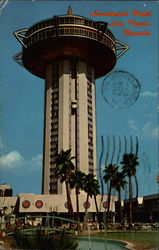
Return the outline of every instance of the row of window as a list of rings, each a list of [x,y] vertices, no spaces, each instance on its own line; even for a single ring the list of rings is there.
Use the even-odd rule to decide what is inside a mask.
[[[92,106],[90,105],[88,105],[88,109],[87,107],[88,111],[92,111]]]
[[[52,141],[50,142],[52,150],[53,148],[55,148],[53,149],[58,148],[57,142]]]
[[[92,93],[92,84],[88,84],[87,87],[87,91],[88,93]]]
[[[51,194],[57,194],[57,188],[55,189],[50,189],[49,192]]]
[[[52,139],[56,141],[58,140],[56,139],[58,139],[56,134],[51,134],[51,139]]]
[[[93,157],[93,149],[88,149],[88,151],[89,155]]]
[[[28,30],[26,35],[28,36],[34,32],[40,29],[50,26],[57,26],[61,24],[72,24],[83,25],[95,28],[96,29],[100,29],[100,23],[98,22],[99,23],[90,20],[76,17],[58,17],[58,16],[51,19],[46,20],[38,23]],[[114,37],[110,31],[105,29],[104,32],[109,32],[112,37],[114,38]]]
[[[51,125],[52,127],[57,129],[58,127],[58,120],[57,119],[53,119],[52,121],[51,119]]]
[[[53,184],[52,186],[50,182],[50,188],[49,193],[52,194],[57,194],[57,189],[58,191],[57,185],[53,186]]]
[[[24,39],[24,43],[25,43],[27,47],[32,45],[32,44],[36,43],[41,40],[52,37],[67,35],[71,35],[84,36],[89,37],[104,43],[109,47],[113,49],[114,47],[114,45],[111,40],[104,35],[96,31],[90,30],[84,28],[70,27],[61,27],[58,29],[52,28],[46,29],[42,31],[36,33],[31,36],[32,37],[26,38]],[[89,79],[91,80],[91,76]]]
[[[55,175],[55,169],[56,165],[54,163],[50,168],[50,174],[51,176],[55,176],[56,179],[57,177]],[[54,167],[53,168],[53,166],[54,166]]]
[[[51,160],[50,165],[54,164],[54,158],[58,150],[58,92],[59,74],[59,64],[57,63],[53,63],[52,66],[52,90],[51,97],[52,95],[51,116],[51,140],[50,144]],[[58,88],[57,89],[55,92],[54,88]]]
[[[58,119],[56,118],[51,118],[51,122],[55,124],[58,124]]]
[[[94,171],[94,169],[93,168],[89,168],[89,173],[93,173]]]
[[[91,124],[93,121],[92,117],[88,117],[88,120]]]
[[[52,99],[57,100],[58,100],[59,97],[58,92],[58,91],[54,92],[51,93]]]
[[[58,104],[58,99],[59,98],[55,97],[59,95],[52,95],[51,101],[52,99],[52,104]]]
[[[93,162],[92,160],[91,162],[89,158],[89,165],[91,167],[93,166]]]
[[[59,92],[58,94],[59,76],[59,68],[58,63],[53,63],[52,66],[52,83],[51,102],[52,100],[51,109],[51,133],[50,140],[51,138],[50,145],[50,166],[51,164],[50,173],[50,194],[57,193],[57,182],[54,176],[53,167],[55,164],[55,157],[58,151],[58,98]],[[53,184],[52,182],[53,180]]]
[[[91,148],[93,145],[93,138],[94,137],[90,136],[88,138],[88,144]]]
[[[87,80],[88,78],[87,85],[87,98],[88,106],[87,104],[88,116],[88,157],[89,173],[94,172],[93,165],[94,164],[93,157],[93,120],[92,103],[92,71],[91,67],[87,67]]]
[[[57,111],[53,110],[52,109],[52,113],[51,116],[52,114],[51,118],[53,118],[51,119],[58,118],[58,109]]]
[[[57,91],[52,93],[51,96],[52,101],[55,101],[53,102],[58,103],[58,96],[59,98],[58,92],[58,88]],[[56,85],[58,86],[59,85],[59,81]],[[54,88],[54,86],[52,85],[53,90]]]
[[[50,155],[50,160],[51,158],[50,164],[55,166],[55,162],[56,164],[54,157],[55,159],[55,155]],[[50,172],[53,176],[53,173],[56,174],[54,173],[55,171],[54,172],[50,170]],[[52,170],[52,165],[51,168]],[[53,158],[52,159],[52,157],[53,157]]]
[[[57,154],[57,148],[50,148],[50,152],[55,155]]]
[[[57,83],[57,87],[53,86],[52,85],[51,93],[53,93],[57,92],[58,95],[58,85]]]
[[[88,130],[92,130],[93,126],[92,127],[92,123],[88,123]]]
[[[87,65],[87,78],[90,82],[90,85],[89,83],[88,88],[90,88],[90,92],[91,90],[92,84],[91,86],[92,78],[92,70],[91,66]]]
[[[56,135],[57,135],[58,129],[51,128],[50,132],[51,130],[51,136]]]
[[[92,101],[89,97],[88,100],[87,100],[89,104],[92,104]]]

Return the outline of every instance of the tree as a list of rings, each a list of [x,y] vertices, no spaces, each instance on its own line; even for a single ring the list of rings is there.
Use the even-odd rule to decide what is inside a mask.
[[[108,164],[110,165],[106,166],[104,171],[103,171],[105,175],[104,174],[103,178],[105,182],[105,183],[109,183],[108,201],[108,219],[109,217],[110,206],[111,194],[112,190],[115,186],[116,174],[118,170],[118,166],[112,164]]]
[[[119,201],[120,216],[120,220],[123,225],[123,213],[121,203],[121,188],[124,189],[125,184],[126,186],[127,181],[125,181],[125,174],[122,170],[122,172],[117,171],[116,174],[114,181],[115,187],[116,191],[117,189]]]
[[[70,187],[71,189],[75,188],[76,190],[76,200],[77,216],[77,220],[79,223],[79,198],[80,190],[83,190],[84,188],[85,179],[85,175],[82,171],[76,170],[78,171],[72,172],[70,180]]]
[[[132,225],[132,176],[136,176],[136,166],[139,165],[138,160],[137,162],[138,158],[135,154],[129,153],[131,154],[124,154],[123,157],[121,164],[123,164],[122,168],[125,175],[128,176],[129,182],[129,226],[131,229]]]
[[[73,219],[74,215],[72,203],[70,195],[70,189],[69,185],[71,177],[71,174],[75,171],[75,167],[72,161],[72,159],[75,157],[71,157],[71,149],[65,151],[64,150],[60,150],[62,151],[58,154],[57,154],[55,162],[56,162],[56,166],[55,173],[60,180],[61,183],[65,182],[66,188],[67,200],[68,208],[70,219]]]
[[[85,178],[84,191],[85,191],[87,195],[85,205],[84,223],[84,226],[82,227],[86,228],[87,218],[88,207],[89,201],[89,197],[91,197],[91,199],[93,195],[95,203],[95,204],[97,212],[98,214],[98,208],[97,204],[96,197],[99,193],[99,183],[97,179],[95,179],[95,176],[91,173],[90,173],[86,175]]]

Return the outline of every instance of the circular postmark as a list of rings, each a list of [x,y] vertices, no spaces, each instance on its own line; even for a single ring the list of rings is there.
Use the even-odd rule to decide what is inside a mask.
[[[103,82],[102,87],[102,94],[105,101],[114,108],[118,109],[122,109],[127,108],[130,106],[138,99],[140,91],[140,85],[137,79],[131,74],[125,71],[115,71],[106,76],[106,77]]]

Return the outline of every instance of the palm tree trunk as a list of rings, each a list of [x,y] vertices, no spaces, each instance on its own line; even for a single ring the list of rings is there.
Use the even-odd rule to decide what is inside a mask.
[[[136,202],[135,209],[135,211],[138,206],[138,183],[137,176],[135,174],[134,176],[136,188],[136,200],[135,204]]]
[[[131,229],[132,225],[132,178],[130,175],[129,180],[129,226]]]
[[[79,223],[79,190],[76,186],[76,202],[77,216],[77,220]],[[77,224],[77,229],[79,232],[79,224]]]
[[[104,143],[103,136],[101,136],[102,147],[99,161],[99,179],[101,183],[101,192],[102,196],[101,194],[100,210],[101,210],[102,203],[103,201],[104,191],[104,187],[102,175],[101,168],[102,163],[102,159],[104,151]]]
[[[94,195],[94,200],[96,208],[97,218],[99,225],[99,229],[101,229],[101,223],[99,211],[97,202],[96,195]]]
[[[136,200],[137,202],[138,194],[138,183],[136,175],[133,177],[135,178],[136,190]]]
[[[68,207],[69,215],[70,219],[73,219],[74,218],[74,214],[72,204],[70,195],[69,186],[68,182],[65,182],[66,186],[66,190],[67,198]]]
[[[98,222],[99,222],[99,212],[97,202],[96,195],[94,195],[94,199],[96,210]]]
[[[87,219],[87,214],[88,210],[87,206],[89,199],[89,194],[87,193],[86,203],[84,216],[83,229],[86,229]]]
[[[110,187],[108,197],[108,212],[107,210],[108,214],[108,217],[107,217],[109,221],[109,217],[110,207],[111,195],[112,187],[110,183]]]
[[[121,202],[121,190],[120,189],[118,190],[119,202],[120,216],[120,221],[123,226],[123,212]]]
[[[94,200],[96,209],[97,215],[99,212],[97,202],[96,195],[94,195]]]

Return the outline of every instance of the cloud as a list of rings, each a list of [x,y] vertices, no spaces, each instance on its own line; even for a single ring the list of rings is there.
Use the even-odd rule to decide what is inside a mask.
[[[38,154],[37,156],[33,157],[28,161],[27,161],[26,165],[27,164],[29,168],[28,169],[29,171],[33,171],[39,169],[41,169],[42,165],[42,154]]]
[[[129,119],[128,120],[128,124],[130,128],[136,131],[138,130],[139,133],[144,135],[145,136],[149,138],[157,138],[158,136],[159,130],[159,126],[154,127],[152,121],[148,121],[143,127],[139,127],[138,125],[138,121],[137,120]]]
[[[156,117],[156,114],[152,113],[154,114],[145,114],[144,116],[147,118],[151,118]]]
[[[41,168],[42,164],[42,155],[40,154],[37,155],[28,160],[25,159],[18,151],[14,150],[5,155],[1,157],[0,158],[0,162],[1,168],[7,169],[11,169],[24,167],[29,171],[33,171]]]
[[[138,121],[132,119],[128,119],[128,124],[130,128],[134,130],[138,130],[138,126],[137,125]]]
[[[152,123],[153,122],[149,121],[143,126],[142,130],[145,136],[146,134],[146,136],[151,138],[158,137],[159,127],[158,126],[155,128],[153,128]]]
[[[23,156],[21,156],[21,154],[17,151],[11,151],[10,153],[6,154],[6,155],[1,157],[0,160],[1,167],[8,168],[13,168],[22,166],[24,163],[25,162]]]
[[[157,97],[159,95],[155,92],[145,91],[140,94],[140,95],[144,97]]]

